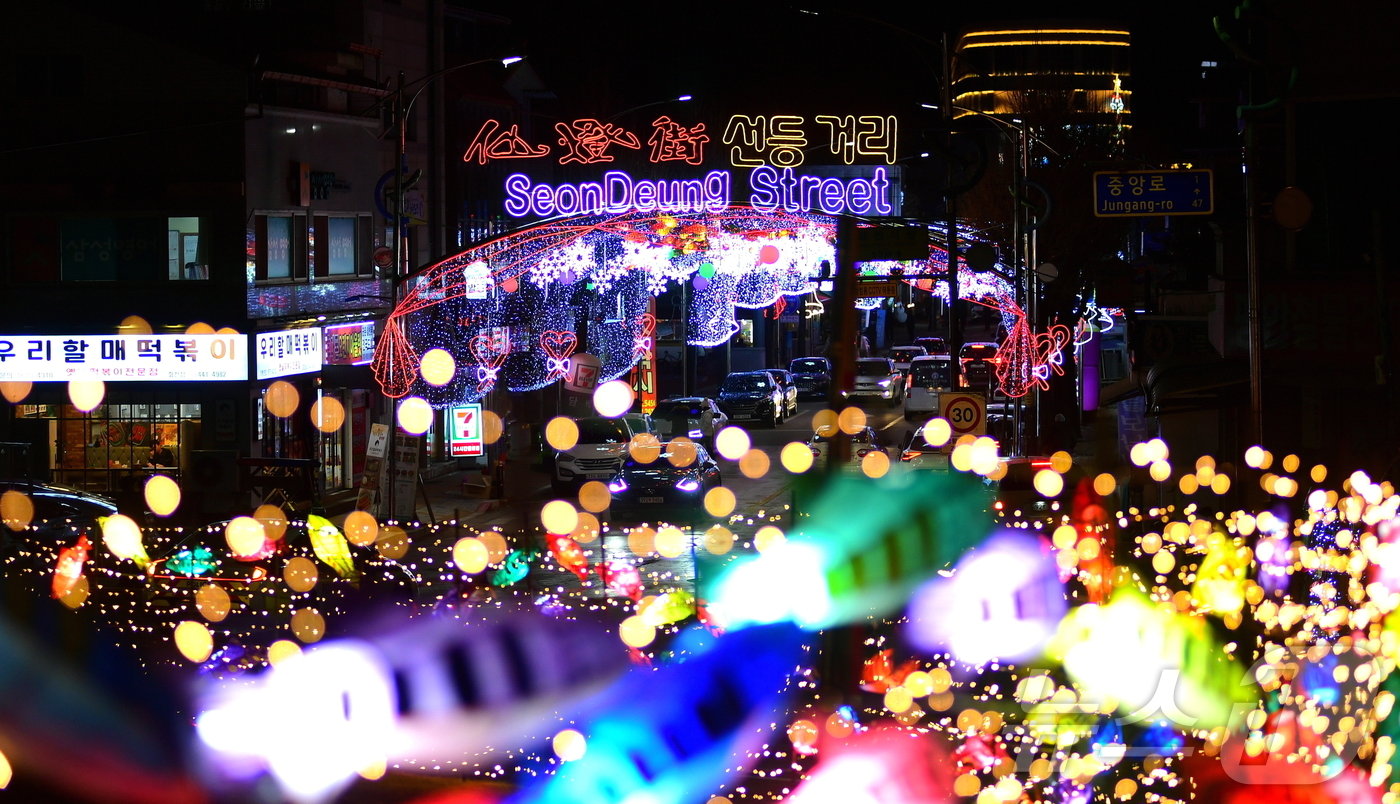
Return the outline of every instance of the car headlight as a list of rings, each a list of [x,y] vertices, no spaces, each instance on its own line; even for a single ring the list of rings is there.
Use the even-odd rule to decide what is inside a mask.
[[[627,490],[628,486],[624,478],[619,476],[615,478],[608,483],[608,488],[611,493],[619,493]]]
[[[700,485],[696,479],[692,478],[684,478],[676,483],[676,488],[681,491],[690,492],[698,490]]]
[[[878,381],[878,385],[882,387],[887,387],[891,385],[892,381],[891,379],[886,379]]]
[[[563,463],[574,463],[576,459],[574,455],[567,453],[556,453],[556,462]]]
[[[703,437],[703,431],[700,429],[692,429],[688,431],[688,436],[693,439],[697,439]]]

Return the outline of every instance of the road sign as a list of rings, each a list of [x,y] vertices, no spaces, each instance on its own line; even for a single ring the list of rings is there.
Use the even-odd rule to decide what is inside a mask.
[[[960,392],[940,395],[940,414],[949,424],[954,436],[970,434],[975,435],[985,435],[986,430],[985,401],[981,394]]]
[[[1193,170],[1117,171],[1099,171],[1094,174],[1094,216],[1110,218],[1173,215],[1207,215],[1213,213],[1213,171],[1208,169]]]
[[[855,298],[892,298],[898,296],[898,281],[892,280],[879,280],[857,279]]]

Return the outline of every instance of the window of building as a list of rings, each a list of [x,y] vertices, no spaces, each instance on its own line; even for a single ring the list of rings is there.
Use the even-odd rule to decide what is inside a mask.
[[[168,216],[133,215],[127,216],[71,218],[43,216],[19,216],[9,221],[11,278],[18,282],[204,280],[209,278],[210,250],[206,235],[206,220],[197,216]]]
[[[351,213],[318,215],[269,212],[255,214],[253,226],[248,233],[248,273],[250,281],[273,282],[301,281],[317,277],[340,278],[372,275],[372,246],[371,216]]]
[[[178,479],[181,467],[187,463],[191,449],[198,449],[198,435],[201,419],[201,404],[179,402],[177,394],[157,394],[138,392],[116,396],[128,400],[100,406],[87,414],[68,404],[19,406],[17,417],[48,420],[51,449],[49,460],[55,482],[78,488],[103,492],[117,492],[129,479],[141,483],[152,474],[168,474]]]

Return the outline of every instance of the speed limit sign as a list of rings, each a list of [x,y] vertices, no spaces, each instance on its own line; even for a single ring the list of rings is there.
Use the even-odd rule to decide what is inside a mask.
[[[941,400],[941,415],[949,424],[954,435],[982,435],[986,433],[985,401],[982,395],[973,393],[944,394]]]

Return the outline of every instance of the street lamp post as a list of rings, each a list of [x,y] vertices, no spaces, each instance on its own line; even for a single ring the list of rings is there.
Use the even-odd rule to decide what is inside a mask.
[[[420,95],[439,78],[463,69],[492,62],[499,62],[504,68],[524,58],[512,56],[503,58],[485,58],[443,68],[406,84],[402,70],[398,73],[396,89],[393,94],[393,119],[397,137],[394,170],[394,264],[389,278],[391,316],[400,299],[400,285],[407,275],[406,264],[407,257],[403,184],[403,174],[406,167],[407,125],[415,104]],[[397,428],[393,398],[386,396],[387,417],[393,436],[388,444],[387,467],[387,489],[383,490],[388,512],[386,518],[394,518],[397,508]],[[393,356],[392,350],[389,354],[389,376],[394,377]],[[404,97],[407,89],[417,86],[405,104]]]

